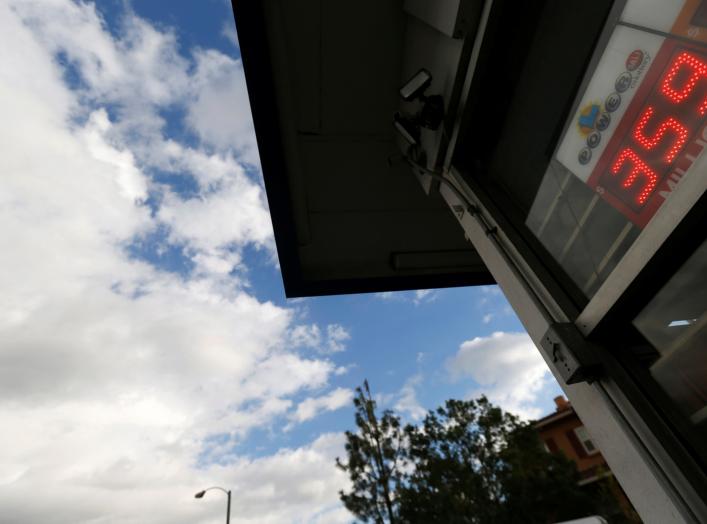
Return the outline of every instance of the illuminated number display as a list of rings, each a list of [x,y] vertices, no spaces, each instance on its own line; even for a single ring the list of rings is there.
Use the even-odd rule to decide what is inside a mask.
[[[707,143],[707,132],[705,125],[707,114],[707,49],[681,46],[674,39],[665,43],[588,180],[604,198],[640,226],[644,226],[663,202],[671,190],[688,171]]]

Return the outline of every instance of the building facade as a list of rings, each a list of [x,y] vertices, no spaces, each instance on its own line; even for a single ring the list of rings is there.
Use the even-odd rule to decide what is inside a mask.
[[[568,400],[563,396],[555,397],[556,411],[532,423],[548,453],[561,454],[573,462],[579,475],[578,488],[589,492],[597,504],[597,511],[601,512],[613,522],[622,522],[636,524],[642,522],[622,488],[616,481],[610,468],[600,451],[593,441],[589,431],[584,425]]]
[[[413,0],[340,2],[323,0],[233,0],[234,10],[278,252],[288,296],[412,289],[497,282],[591,434],[591,445],[598,449],[645,523],[707,523],[707,195],[707,3],[700,0],[583,0],[522,2],[511,0]]]
[[[547,450],[552,453],[561,453],[575,463],[581,479],[578,485],[582,486],[595,482],[600,478],[610,472],[606,461],[597,447],[592,440],[587,429],[579,418],[569,402],[563,396],[555,397],[556,411],[536,421],[534,425]]]

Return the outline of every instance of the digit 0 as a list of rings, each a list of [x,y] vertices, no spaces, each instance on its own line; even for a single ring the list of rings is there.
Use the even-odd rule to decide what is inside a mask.
[[[688,97],[695,87],[699,80],[707,78],[707,64],[689,52],[682,52],[673,62],[664,79],[661,88],[661,92],[673,103],[680,103]],[[689,76],[681,80],[681,85],[675,86],[674,84],[679,73],[685,70],[689,70]],[[698,108],[698,112],[703,117],[707,111],[707,98],[705,98]]]

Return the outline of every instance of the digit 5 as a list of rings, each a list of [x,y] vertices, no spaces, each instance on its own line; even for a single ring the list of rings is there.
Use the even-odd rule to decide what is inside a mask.
[[[665,161],[669,163],[673,160],[685,144],[688,137],[688,129],[673,117],[669,117],[660,124],[652,136],[646,136],[644,130],[648,122],[654,114],[654,108],[649,105],[643,113],[636,124],[633,135],[634,139],[643,147],[647,150],[652,150],[663,138],[668,131],[671,131],[675,136],[672,147],[666,152]]]

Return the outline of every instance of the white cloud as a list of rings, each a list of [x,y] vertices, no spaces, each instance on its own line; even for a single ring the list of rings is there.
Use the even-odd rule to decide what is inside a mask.
[[[163,195],[156,218],[170,229],[170,242],[178,244],[186,244],[198,270],[203,272],[227,274],[242,263],[237,250],[246,244],[267,250],[275,261],[272,226],[263,189],[246,175],[245,170],[230,153],[208,153],[187,147],[170,140],[154,143],[154,148],[146,161],[156,167],[178,173],[189,173],[198,183],[201,192],[196,196],[186,199],[168,189],[163,189]]]
[[[383,292],[375,293],[375,296],[385,301],[397,300],[404,301],[410,301],[417,306],[423,303],[432,302],[437,299],[439,294],[437,289],[425,289],[423,290],[392,292]]]
[[[298,404],[297,408],[290,418],[293,423],[301,423],[312,419],[321,413],[327,411],[333,411],[341,408],[350,405],[353,397],[353,391],[345,388],[337,388],[329,393],[319,397],[309,397]]]
[[[322,340],[321,330],[315,323],[310,325],[298,325],[293,328],[290,335],[291,343],[294,347],[306,347],[316,349],[320,347]]]
[[[213,252],[235,244],[242,245],[248,243],[265,246],[272,238],[272,228],[261,188],[243,176],[231,178],[220,190],[195,198],[184,200],[172,193],[167,193],[158,213],[158,218],[170,227],[175,242],[187,242],[196,249],[207,252]],[[234,213],[234,204],[237,204],[238,213]]]
[[[334,374],[337,376],[341,376],[347,373],[348,373],[352,366],[339,366],[334,370]]]
[[[424,302],[429,302],[433,301],[436,297],[436,290],[430,289],[424,290],[416,290],[414,293],[414,297],[413,302],[417,305]]]
[[[237,33],[234,21],[229,19],[229,20],[224,21],[221,32],[222,36],[231,43],[237,48],[239,48],[239,42]]]
[[[487,285],[485,286],[480,286],[479,288],[483,294],[485,294],[495,296],[502,296],[502,294],[501,289],[497,286],[499,285]]]
[[[103,470],[81,478],[84,484],[76,487],[67,482],[47,487],[42,478],[36,478],[37,486],[46,486],[38,498],[36,490],[18,483],[2,486],[3,514],[12,516],[11,524],[47,521],[46,515],[51,515],[51,522],[66,524],[81,522],[114,522],[136,524],[146,522],[216,523],[223,521],[225,510],[225,494],[211,490],[202,500],[194,500],[195,491],[214,485],[226,486],[232,490],[231,523],[244,524],[307,522],[348,523],[352,518],[337,502],[337,490],[347,486],[346,474],[332,467],[336,456],[345,454],[343,434],[323,434],[309,445],[295,449],[283,449],[273,455],[254,459],[242,457],[227,465],[211,467],[207,470],[187,469],[162,458],[160,473],[146,475],[142,463],[129,460],[117,460]],[[117,519],[105,510],[116,506],[116,495],[125,501],[121,516]],[[72,505],[72,517],[66,518],[55,509]],[[160,451],[164,458],[168,449]]]
[[[499,299],[505,302],[503,295],[500,289],[497,285],[488,285],[476,288],[476,291],[480,292],[481,294],[477,301],[477,306],[482,307],[486,306],[492,303],[496,303]]]
[[[340,352],[346,350],[345,342],[348,341],[351,337],[350,333],[340,324],[329,324],[327,327],[327,337],[326,350],[331,353]]]
[[[290,353],[280,353],[271,356],[261,362],[259,366],[251,372],[242,387],[245,393],[246,398],[261,398],[269,396],[282,396],[291,395],[305,388],[317,388],[325,385],[329,376],[335,371],[335,367],[331,361],[312,359],[305,359]]]
[[[332,504],[338,497],[337,490],[347,485],[346,474],[331,467],[336,457],[344,454],[344,436],[340,434],[323,434],[309,446],[292,450],[285,449],[272,456],[251,460],[245,459],[225,468],[224,475],[231,476],[235,497],[231,521],[247,523],[307,522],[318,519],[322,522],[337,523],[351,522],[351,516],[342,512],[340,504]],[[223,515],[223,506],[216,513],[220,519]],[[315,514],[311,510],[312,506],[320,508]]]
[[[462,343],[456,355],[447,362],[449,372],[453,379],[470,378],[477,384],[469,395],[474,396],[484,394],[493,402],[507,410],[526,418],[535,418],[541,414],[540,410],[535,404],[542,389],[551,379],[550,371],[527,333],[513,333],[495,332],[491,336],[475,338]]]
[[[427,413],[426,409],[422,407],[417,398],[416,389],[422,382],[422,375],[418,374],[409,378],[398,393],[396,402],[394,408],[398,413],[405,414],[414,421],[420,420]]]
[[[328,354],[342,352],[347,348],[345,344],[351,337],[350,333],[341,324],[328,324],[324,332],[314,323],[309,325],[298,325],[293,328],[290,333],[290,344],[294,347],[305,347],[316,351],[323,354]]]
[[[326,358],[304,358],[286,347],[294,313],[249,295],[238,279],[222,280],[232,267],[242,265],[240,251],[246,245],[269,248],[272,234],[261,187],[248,178],[232,152],[208,152],[163,139],[158,109],[210,88],[190,72],[188,59],[178,55],[175,35],[127,13],[119,40],[109,35],[92,3],[30,0],[0,5],[0,32],[10,45],[0,46],[0,143],[6,144],[1,160],[0,201],[0,341],[0,505],[10,522],[204,523],[221,520],[223,505],[193,499],[193,492],[215,483],[233,487],[238,507],[232,522],[289,522],[316,517],[331,522],[343,521],[336,491],[346,484],[332,461],[343,445],[339,436],[324,436],[309,445],[256,459],[235,455],[233,450],[251,431],[285,419],[295,395],[325,386],[340,368]],[[127,246],[160,227],[167,227],[170,242],[181,244],[196,266],[194,273],[177,276],[130,257]],[[198,182],[200,194],[189,200],[166,190],[155,214],[144,202],[156,186],[149,173],[154,166],[178,168]],[[61,50],[82,77],[80,92],[67,88],[56,55]],[[110,114],[103,106],[118,104]]]
[[[181,98],[189,83],[187,74],[188,62],[178,52],[175,33],[168,30],[158,30],[144,20],[129,14],[121,19],[121,39],[114,39],[104,27],[103,22],[93,3],[83,3],[54,0],[36,1],[11,1],[12,7],[34,31],[36,36],[51,53],[64,52],[80,71],[82,81],[86,84],[81,94],[102,102],[120,102],[128,105],[167,104]]]
[[[114,37],[105,29],[103,20],[92,3],[77,3],[65,0],[12,1],[12,8],[33,31],[35,36],[52,56],[62,52],[80,77],[79,97],[72,105],[72,113],[79,116],[85,114],[87,105],[111,104],[118,120],[110,126],[107,138],[131,149],[139,164],[145,167],[154,167],[195,178],[202,192],[195,199],[185,200],[167,190],[159,216],[171,229],[171,242],[189,242],[189,254],[195,257],[198,271],[228,273],[233,266],[232,246],[241,243],[252,242],[273,251],[272,228],[262,187],[248,178],[239,162],[258,164],[253,127],[241,63],[218,51],[197,49],[190,58],[180,56],[176,32],[165,28],[158,29],[128,11],[119,21],[120,37]],[[212,150],[208,152],[193,149],[163,137],[165,122],[159,111],[173,107],[183,107],[187,116],[185,121]]]
[[[235,149],[241,158],[252,165],[259,165],[259,160],[242,63],[214,50],[199,51],[196,55],[195,92],[188,106],[188,122],[205,143],[222,150],[227,149]]]
[[[485,325],[486,324],[490,323],[493,318],[493,314],[492,314],[488,313],[490,314],[485,314],[482,319],[482,321]]]

